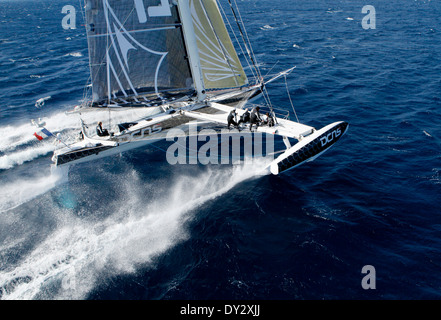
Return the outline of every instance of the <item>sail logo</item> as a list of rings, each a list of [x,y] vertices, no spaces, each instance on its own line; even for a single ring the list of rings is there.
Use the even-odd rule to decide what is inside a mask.
[[[162,131],[162,129],[161,124],[155,124],[155,125],[138,130],[135,131],[131,133],[132,140],[133,139],[140,139],[144,138],[145,137],[143,136],[156,134]]]
[[[339,137],[341,134],[341,130],[339,127],[328,134],[320,138],[322,148],[323,147],[327,145],[327,144],[331,142],[335,139]]]
[[[158,79],[160,72],[160,67],[168,52],[161,52],[151,49],[137,39],[134,32],[142,32],[156,29],[151,29],[144,30],[144,27],[135,26],[133,31],[128,31],[124,25],[125,21],[121,22],[117,15],[118,11],[114,10],[110,5],[108,0],[103,0],[107,30],[107,35],[112,45],[109,45],[104,58],[103,56],[99,59],[106,59],[107,65],[107,87],[103,86],[102,91],[98,93],[94,99],[97,100],[101,97],[107,95],[108,99],[112,99],[112,91],[120,91],[125,97],[129,96],[128,90],[131,90],[131,94],[138,97],[137,87],[145,84],[148,80],[135,80],[136,78],[145,77],[154,77],[154,81],[153,85],[156,93],[159,95],[158,86]],[[168,0],[152,0],[148,3],[160,3],[160,5],[146,7],[143,0],[134,0],[133,12],[136,10],[139,22],[147,22],[147,14],[151,17],[160,17],[171,16],[171,8]],[[137,68],[135,61],[139,61],[143,59],[151,61],[149,54],[157,55],[158,60],[155,72],[144,73]],[[176,29],[173,25],[157,29]],[[105,72],[96,71],[102,77]],[[129,52],[133,52],[131,58]],[[102,82],[106,81],[104,76]]]
[[[143,0],[134,0],[136,12],[138,17],[139,23],[146,23],[148,19],[147,18],[147,13],[149,17],[157,17],[172,16],[170,7],[169,0],[160,0],[161,4],[157,6],[151,6],[146,9],[148,10],[146,10],[144,5]]]

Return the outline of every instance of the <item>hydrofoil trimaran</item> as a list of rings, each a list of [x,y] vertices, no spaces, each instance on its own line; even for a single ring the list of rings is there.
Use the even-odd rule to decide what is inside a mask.
[[[235,108],[239,116],[243,114],[245,105],[258,96],[264,97],[271,116],[274,120],[274,126],[260,126],[253,131],[283,137],[286,148],[267,168],[272,174],[278,174],[319,156],[341,138],[348,129],[348,123],[341,121],[332,123],[319,130],[307,125],[280,117],[275,113],[266,90],[266,84],[290,73],[293,67],[265,81],[257,65],[235,0],[228,0],[231,14],[227,15],[217,0],[85,0],[85,12],[91,75],[91,99],[86,99],[83,105],[75,108],[74,113],[80,113],[90,110],[117,110],[121,108],[145,108],[152,111],[150,116],[131,123],[120,122],[109,136],[101,137],[90,134],[82,120],[81,138],[56,150],[52,159],[56,167],[91,161],[123,152],[165,139],[169,130],[184,127],[193,121],[201,121],[206,124],[227,125],[227,115]],[[231,17],[238,28],[239,37],[235,36],[236,44],[242,52],[242,59],[249,64],[252,75],[247,76],[226,27],[225,20],[233,33]],[[293,146],[289,139],[298,140]]]

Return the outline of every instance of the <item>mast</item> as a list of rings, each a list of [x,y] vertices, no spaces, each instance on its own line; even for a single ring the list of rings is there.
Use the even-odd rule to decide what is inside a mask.
[[[206,97],[203,76],[200,63],[200,59],[199,54],[192,17],[189,4],[189,0],[177,0],[179,12],[183,29],[184,39],[186,44],[187,52],[189,57],[190,67],[192,74],[195,87],[197,94],[198,101],[203,101]]]

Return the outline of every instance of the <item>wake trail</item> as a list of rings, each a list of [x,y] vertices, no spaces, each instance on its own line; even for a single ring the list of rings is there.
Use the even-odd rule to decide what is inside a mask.
[[[68,168],[62,169],[52,171],[48,174],[25,179],[17,180],[4,183],[0,189],[0,213],[6,212],[16,208],[21,205],[30,201],[47,192],[58,185],[66,182],[68,178]]]
[[[146,199],[146,190],[157,189],[157,183],[150,185],[138,176],[137,172],[133,170],[117,179],[124,182],[121,186],[121,198],[107,204],[106,209],[113,212],[107,219],[92,222],[83,220],[76,216],[64,214],[64,218],[58,223],[59,227],[22,260],[0,274],[0,299],[85,299],[90,291],[97,286],[99,280],[104,281],[110,277],[121,274],[131,274],[152,264],[155,257],[162,254],[180,242],[189,238],[187,226],[200,206],[223,195],[245,180],[255,178],[261,175],[260,170],[252,169],[258,167],[255,163],[251,166],[246,165],[214,170],[209,169],[205,172],[196,176],[180,176],[175,179],[171,186],[159,191],[151,199]],[[0,255],[5,248],[0,247]],[[60,210],[54,207],[47,210]]]
[[[16,166],[21,165],[26,162],[28,162],[40,157],[46,155],[54,150],[55,148],[54,144],[43,143],[38,146],[36,145],[13,153],[0,156],[0,169],[10,169]]]

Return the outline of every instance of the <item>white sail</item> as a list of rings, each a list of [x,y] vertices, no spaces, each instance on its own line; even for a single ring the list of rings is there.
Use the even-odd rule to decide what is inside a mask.
[[[203,75],[204,85],[207,90],[214,89],[237,88],[248,84],[248,80],[237,54],[220,13],[219,9],[215,0],[190,0],[190,6],[199,54],[200,64]]]

